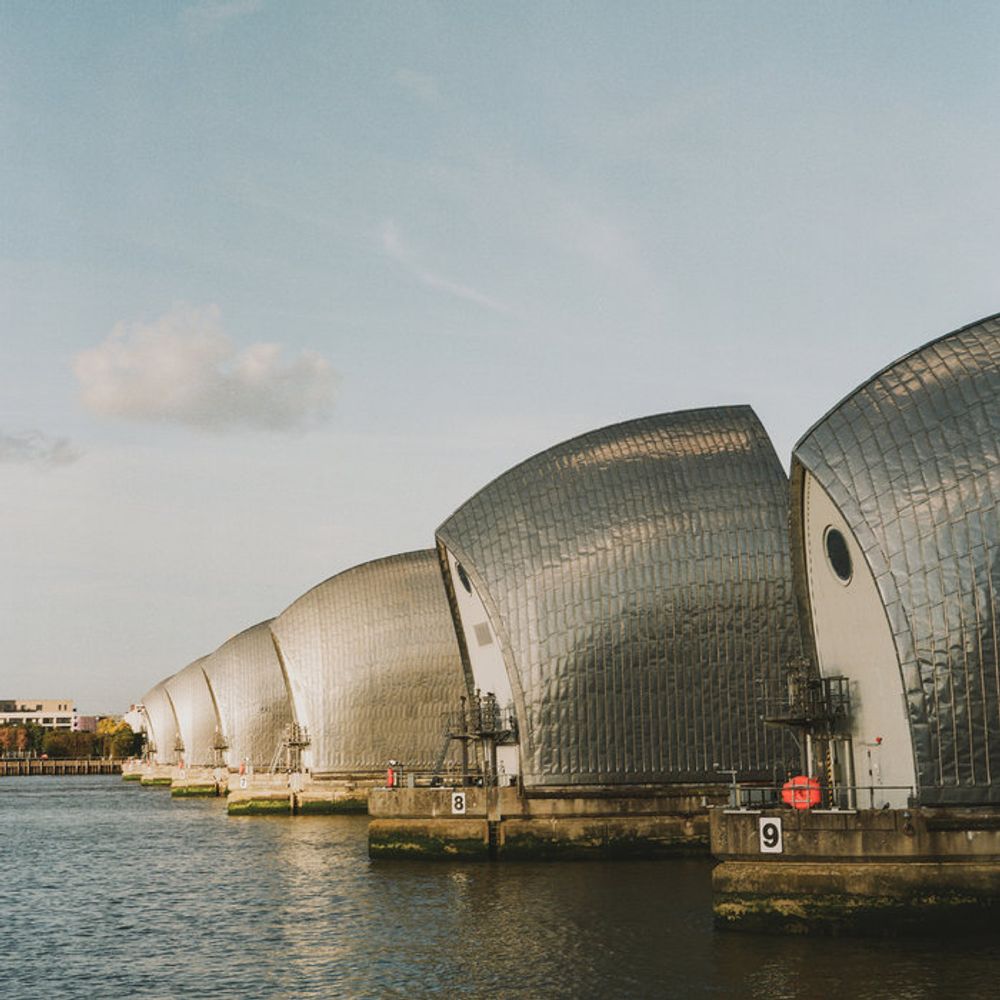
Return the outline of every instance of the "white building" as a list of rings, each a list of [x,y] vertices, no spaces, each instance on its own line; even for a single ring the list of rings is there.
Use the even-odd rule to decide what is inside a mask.
[[[75,703],[70,700],[51,700],[37,699],[19,700],[15,699],[7,700],[0,699],[0,725],[12,725],[34,723],[47,729],[64,730],[74,730],[77,716]]]

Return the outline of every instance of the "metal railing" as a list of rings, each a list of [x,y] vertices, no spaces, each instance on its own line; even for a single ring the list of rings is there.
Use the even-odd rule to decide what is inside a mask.
[[[807,796],[808,786],[776,785],[761,785],[744,783],[730,785],[727,810],[742,811],[758,811],[762,809],[787,808],[815,811],[856,811],[862,809],[890,808],[890,801],[897,801],[896,808],[906,808],[916,800],[916,789],[912,786],[878,785],[858,785],[830,784],[817,778],[813,788],[818,788],[819,801],[813,804],[805,805],[809,800]],[[797,797],[799,805],[794,804]]]

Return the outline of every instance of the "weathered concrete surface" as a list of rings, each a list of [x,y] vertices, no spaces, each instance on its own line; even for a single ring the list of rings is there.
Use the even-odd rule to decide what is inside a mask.
[[[565,816],[514,818],[505,819],[499,824],[497,854],[500,859],[517,860],[544,859],[639,858],[679,856],[688,854],[705,855],[708,825],[706,816],[637,816],[569,817]]]
[[[172,771],[171,778],[171,797],[215,797],[226,793],[228,775],[226,771],[220,768],[189,768],[183,769],[175,767]]]
[[[140,782],[143,776],[143,769],[144,765],[142,761],[133,757],[122,762],[122,776],[124,781],[131,781]]]
[[[172,765],[148,764],[144,764],[141,769],[140,774],[140,784],[144,787],[170,787],[172,780],[172,773],[173,769]]]
[[[239,792],[230,794],[227,801],[227,813],[231,816],[288,816],[292,814],[290,793],[270,792],[262,790],[255,792]]]
[[[460,819],[416,819],[372,820],[369,826],[369,855],[373,858],[407,858],[457,860],[486,860],[489,856],[489,824],[483,819]]]
[[[355,781],[317,780],[301,774],[257,774],[229,775],[228,786],[229,801],[227,811],[232,815],[331,815],[368,813],[368,788]]]
[[[899,810],[867,810],[835,812],[797,810],[782,808],[762,812],[734,812],[722,809],[710,810],[712,856],[721,859],[750,857],[775,863],[794,858],[810,861],[829,859],[1000,859],[1000,809],[949,809],[940,807]],[[759,842],[758,819],[762,816],[781,816],[784,852],[763,857]]]
[[[716,925],[721,928],[759,931],[893,934],[905,930],[951,927],[968,918],[977,923],[1000,916],[1000,810],[927,808],[846,812],[799,811],[779,808],[760,813],[711,810],[711,853],[721,861],[713,871],[713,902]],[[761,816],[781,818],[782,853],[762,853],[758,824]]]
[[[550,789],[540,795],[521,795],[516,788],[443,787],[425,788],[373,789],[369,796],[371,857],[419,857],[425,845],[429,856],[448,856],[441,848],[452,835],[460,837],[463,856],[515,860],[677,856],[707,853],[708,843],[707,802],[723,799],[726,793],[717,786],[638,787],[623,795],[621,789],[587,788]],[[452,826],[454,822],[486,821],[482,850],[466,844],[468,826]],[[456,813],[452,796],[461,794],[464,813]],[[394,854],[392,844],[401,845]]]
[[[956,928],[959,922],[981,927],[985,919],[996,920],[1000,915],[1000,866],[990,862],[883,861],[789,862],[778,864],[749,861],[726,861],[713,870],[713,908],[716,927],[723,929],[788,933],[856,933],[890,935],[906,931]]]
[[[368,814],[368,797],[366,790],[331,790],[308,787],[301,792],[293,795],[293,810],[296,814],[312,815]]]

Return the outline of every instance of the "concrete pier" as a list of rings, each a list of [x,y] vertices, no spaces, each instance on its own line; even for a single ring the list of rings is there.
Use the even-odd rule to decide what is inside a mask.
[[[158,764],[146,762],[141,762],[137,768],[131,768],[126,780],[136,780],[132,775],[138,771],[139,783],[144,787],[170,787],[172,783],[172,773],[175,766],[167,764]]]
[[[194,767],[179,768],[175,766],[171,772],[171,796],[176,798],[199,797],[215,797],[226,793],[228,773],[224,768]]]
[[[637,786],[626,791],[612,787],[554,788],[525,795],[516,788],[452,787],[373,789],[369,797],[369,853],[372,858],[504,859],[509,860],[672,857],[708,853],[708,804],[725,800],[726,792],[718,786]]]
[[[228,801],[227,810],[230,815],[330,815],[366,813],[368,809],[368,793],[373,781],[323,779],[297,773],[287,774],[252,773],[248,774],[230,774],[228,780]]]
[[[967,920],[979,925],[988,913],[993,920],[1000,914],[1000,810],[992,808],[924,808],[845,811],[798,810],[777,807],[762,811],[711,809],[711,851],[720,862],[713,871],[713,904],[716,927],[724,929],[794,933],[891,933],[922,928],[953,927]]]

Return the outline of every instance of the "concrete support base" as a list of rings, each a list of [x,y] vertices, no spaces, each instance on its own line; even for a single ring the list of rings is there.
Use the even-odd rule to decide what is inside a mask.
[[[227,813],[231,816],[289,816],[292,812],[290,794],[272,793],[261,791],[256,793],[248,793],[244,792],[230,793],[227,803]]]
[[[372,789],[369,799],[369,853],[372,858],[410,858],[527,860],[645,858],[704,855],[708,846],[707,801],[723,794],[716,789],[693,788],[634,790],[630,795],[616,789],[579,789],[547,790],[543,795],[523,796],[513,787],[495,789],[438,787],[434,788]]]
[[[271,774],[235,775],[229,776],[227,812],[231,815],[319,815],[366,814],[368,810],[368,787],[359,787],[357,782],[341,782],[333,780],[315,780],[303,775]]]
[[[794,933],[857,933],[887,935],[918,930],[954,929],[967,923],[978,928],[1000,917],[1000,810],[937,807],[900,810],[805,811],[777,808],[764,813],[711,810],[711,849],[720,862],[713,871],[713,906],[716,926],[721,929]]]
[[[226,794],[228,774],[224,770],[217,768],[191,767],[183,770],[175,768],[172,774],[171,789],[171,796],[177,798],[202,797],[214,797]]]
[[[123,780],[137,781],[144,787],[170,787],[172,782],[173,765],[167,765],[144,762],[131,762],[123,767]]]
[[[489,824],[483,819],[425,819],[372,820],[369,825],[369,854],[371,858],[470,860],[489,860]]]
[[[894,862],[790,862],[779,865],[748,861],[725,861],[713,870],[713,912],[717,929],[796,934],[802,933],[888,935],[926,931],[954,930],[964,926],[982,928],[985,921],[1000,918],[1000,865],[995,863],[902,861]]]

